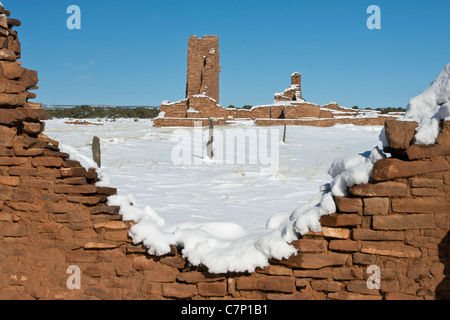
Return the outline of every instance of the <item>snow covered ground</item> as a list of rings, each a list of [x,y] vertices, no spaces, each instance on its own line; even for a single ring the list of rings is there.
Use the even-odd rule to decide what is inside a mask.
[[[202,154],[193,152],[190,163],[174,164],[173,151],[181,145],[175,135],[177,128],[154,128],[150,120],[119,119],[114,122],[101,120],[102,126],[84,125],[69,125],[64,123],[67,119],[47,120],[45,134],[61,143],[61,148],[87,167],[95,166],[91,160],[91,144],[93,136],[99,136],[102,146],[102,167],[99,172],[105,175],[105,183],[117,188],[119,197],[114,200],[124,206],[125,218],[142,221],[142,214],[152,217],[150,225],[142,223],[135,228],[134,240],[146,240],[145,229],[152,230],[153,238],[148,240],[152,253],[163,254],[169,244],[177,243],[186,248],[186,255],[190,257],[192,263],[203,263],[208,265],[212,271],[251,270],[266,263],[268,256],[290,256],[291,248],[280,249],[285,245],[278,245],[279,254],[267,252],[260,256],[252,251],[256,248],[263,251],[272,245],[262,245],[262,235],[267,236],[267,230],[276,229],[280,224],[279,220],[288,219],[296,208],[307,203],[320,192],[321,186],[333,180],[327,172],[335,159],[364,153],[380,145],[379,136],[382,127],[377,126],[359,127],[351,125],[339,125],[327,128],[287,126],[287,143],[279,143],[279,163],[276,168],[262,163],[255,154],[256,164],[250,164],[254,150],[247,142],[244,148],[236,147],[235,163],[227,164],[222,161],[209,161],[201,159]],[[277,142],[282,141],[283,127],[266,128],[245,125],[239,127],[243,132],[264,133],[268,138],[275,137]],[[214,261],[205,261],[201,252],[219,252]],[[137,214],[123,203],[126,196],[135,206],[143,210]],[[230,127],[216,127],[216,139],[222,133],[225,138]],[[231,255],[232,262],[217,263],[233,250],[238,250]],[[245,163],[236,163],[239,152],[247,155]],[[194,128],[183,130],[194,138]],[[251,261],[240,261],[246,254]],[[271,224],[266,231],[268,221],[272,216]],[[209,131],[205,128],[203,132],[206,138]],[[277,242],[270,236],[273,245]],[[271,155],[271,144],[267,153]]]

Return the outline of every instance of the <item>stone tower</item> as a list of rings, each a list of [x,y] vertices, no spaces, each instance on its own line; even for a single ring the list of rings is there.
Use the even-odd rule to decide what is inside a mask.
[[[301,80],[301,75],[297,72],[296,72],[291,75],[291,87],[295,88],[296,90],[295,94],[296,98],[296,100],[300,100],[302,99]]]
[[[195,95],[205,95],[214,99],[219,105],[219,74],[221,70],[219,58],[219,46],[218,37],[209,35],[199,39],[197,36],[191,36],[188,41],[187,74],[186,98]]]

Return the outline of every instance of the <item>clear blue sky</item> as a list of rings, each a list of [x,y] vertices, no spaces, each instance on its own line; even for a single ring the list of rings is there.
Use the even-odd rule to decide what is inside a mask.
[[[446,64],[450,62],[450,0],[269,0],[130,0],[126,1],[106,0],[1,0],[5,8],[12,12],[12,17],[22,21],[22,26],[17,29],[22,45],[22,59],[25,67],[39,71],[40,80],[37,101],[46,104],[64,104],[159,105],[164,100],[176,101],[185,98],[187,42],[190,35],[219,35],[221,66],[220,105],[255,105],[272,103],[274,92],[281,92],[290,85],[290,74],[300,72],[303,78],[303,95],[308,101],[320,104],[336,101],[346,107],[406,107],[409,99],[425,90]],[[381,30],[369,30],[366,26],[368,5],[377,4],[381,9]],[[81,30],[69,30],[66,26],[68,6],[73,4],[81,8]]]

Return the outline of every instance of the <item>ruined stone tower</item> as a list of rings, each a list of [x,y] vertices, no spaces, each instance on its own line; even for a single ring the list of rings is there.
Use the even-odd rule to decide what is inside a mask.
[[[218,37],[209,35],[202,38],[195,36],[189,37],[188,48],[188,55],[187,62],[188,66],[187,71],[187,79],[186,98],[195,95],[205,95],[215,99],[218,105],[219,101],[219,74],[221,70],[219,59],[219,48]]]

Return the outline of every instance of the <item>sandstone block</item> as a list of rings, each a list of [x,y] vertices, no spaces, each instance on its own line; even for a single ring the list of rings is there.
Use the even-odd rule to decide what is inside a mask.
[[[421,251],[417,248],[400,243],[390,242],[363,242],[361,250],[362,253],[373,254],[386,256],[390,256],[402,258],[421,258]]]
[[[131,240],[128,234],[129,233],[128,230],[118,230],[120,231],[115,230],[113,231],[109,231],[105,232],[104,236],[104,240],[121,242],[126,243],[126,242],[130,242]]]
[[[83,224],[89,222],[88,218],[85,216],[80,214],[79,212],[75,213],[71,212],[66,212],[68,213],[62,213],[55,216],[55,221],[59,223],[63,223],[68,224],[69,229],[71,226],[69,225],[78,225]]]
[[[333,268],[333,279],[338,280],[348,280],[363,279],[364,277],[365,271],[363,268],[359,268],[355,267],[353,268],[344,267],[340,268]]]
[[[358,246],[356,241],[348,240],[331,240],[329,245],[329,249],[334,251],[353,252],[358,251]]]
[[[257,285],[257,289],[263,291],[273,291],[287,293],[292,293],[296,291],[295,281],[295,277],[275,276],[265,276],[258,278]]]
[[[184,268],[186,264],[186,260],[180,256],[169,256],[161,259],[159,262],[165,265],[167,265],[178,269],[182,269]]]
[[[364,214],[367,215],[381,215],[386,214],[389,212],[390,202],[389,198],[381,198],[378,197],[374,198],[366,198],[363,200],[364,204]]]
[[[104,187],[97,187],[97,194],[101,195],[105,195],[109,196],[117,194],[117,190],[116,188]]]
[[[363,294],[352,292],[341,291],[336,293],[331,293],[327,295],[327,298],[334,300],[343,300],[353,301],[374,300],[381,300],[384,298],[379,294]]]
[[[7,19],[6,15],[1,15],[0,18],[0,26],[5,29],[8,29]]]
[[[11,50],[5,48],[1,48],[3,49],[0,49],[0,60],[3,61],[7,61],[12,62],[16,61],[17,57],[17,55]]]
[[[199,295],[206,297],[222,297],[227,295],[227,282],[225,281],[220,281],[218,282],[202,282],[197,285]]]
[[[322,231],[314,233],[312,232],[307,233],[313,235],[318,235],[323,236],[327,238],[347,239],[350,237],[350,230],[345,228],[336,228],[322,227]]]
[[[388,182],[383,182],[371,184],[366,184],[358,185],[354,186],[349,189],[350,194],[355,196],[368,197],[403,197],[407,195],[407,190],[408,190],[407,186],[403,183],[399,182],[387,181]]]
[[[207,282],[220,281],[225,279],[226,278],[222,275],[216,274],[212,274],[208,272],[192,271],[190,272],[186,272],[180,273],[177,277],[177,281],[181,282],[190,283]]]
[[[311,286],[314,290],[318,291],[333,292],[337,292],[341,289],[342,285],[340,282],[327,280],[316,280],[311,282]]]
[[[410,214],[408,215],[399,215],[377,216],[373,216],[373,228],[377,230],[399,230],[418,229],[435,228],[436,226],[433,214]]]
[[[168,283],[175,282],[176,278],[179,273],[178,269],[165,265],[158,263],[156,263],[155,268],[148,270],[145,271],[145,280],[151,282],[163,283]]]
[[[97,206],[90,209],[90,213],[93,215],[104,214],[112,215],[116,215],[119,214],[120,208],[121,207],[116,206],[112,206],[100,205],[102,206]]]
[[[43,148],[30,148],[28,149],[16,150],[15,153],[16,156],[21,157],[34,157],[43,155],[45,153],[45,149]]]
[[[256,274],[253,274],[249,276],[242,276],[237,279],[236,285],[236,289],[239,290],[256,290],[259,277],[259,275],[257,276],[254,275]]]
[[[420,161],[422,160],[414,161],[403,161],[398,159],[390,158],[385,158],[387,159],[382,159],[376,162],[374,166],[372,176],[377,181],[383,181],[390,180],[398,178],[406,178],[418,175],[444,171],[450,170],[450,166],[448,162],[444,160]]]
[[[322,216],[320,219],[320,222],[322,226],[333,227],[352,227],[360,225],[362,220],[360,216],[356,214],[338,214],[334,213],[334,214]]]
[[[258,273],[260,273],[270,275],[286,276],[290,276],[294,274],[293,273],[292,269],[283,266],[275,265],[270,265],[266,267],[265,267],[262,269],[255,271]]]
[[[331,268],[321,268],[323,269],[313,270],[314,269],[306,270],[294,270],[294,276],[297,278],[304,278],[324,279],[328,279],[332,278],[333,274],[333,272]],[[309,283],[309,279],[308,279],[308,283]]]
[[[425,279],[430,278],[431,274],[430,273],[430,267],[426,265],[422,264],[418,264],[420,265],[414,265],[408,268],[407,273],[407,277],[413,280],[418,281]]]
[[[36,179],[27,177],[22,177],[22,186],[27,187],[43,190],[45,189],[48,190],[53,190],[53,182],[49,180],[40,179]]]
[[[29,160],[25,158],[9,157],[0,157],[0,166],[20,166],[26,164],[28,161]]]
[[[358,280],[352,280],[354,281],[350,281],[347,285],[346,288],[348,291],[362,294],[367,295],[379,295],[379,290],[377,289],[369,289],[366,281]]]
[[[433,144],[435,145],[413,145],[409,147],[406,151],[406,154],[409,160],[415,160],[420,159],[433,158],[439,156],[441,156],[450,155],[450,146],[446,146],[438,144]]]
[[[327,250],[327,242],[324,240],[304,239],[298,239],[300,240],[293,241],[291,244],[300,252],[323,252]]]
[[[21,21],[17,19],[8,18],[7,20],[8,26],[9,27],[17,27],[21,26]]]
[[[126,222],[122,221],[108,221],[110,222],[106,222],[96,223],[94,226],[95,229],[99,229],[114,230],[114,231],[121,230],[127,230],[129,229],[129,225]]]
[[[30,88],[36,86],[38,83],[38,75],[37,71],[27,69],[23,68],[23,70],[20,80],[26,88]]]
[[[384,241],[401,241],[405,240],[405,236],[404,232],[400,231],[377,231],[369,229],[354,229],[352,234],[352,238],[355,240],[361,240]]]
[[[86,185],[58,185],[54,186],[54,192],[56,193],[71,194],[93,194],[97,192],[97,187],[94,185],[84,184]]]
[[[443,124],[441,133],[438,136],[436,143],[440,145],[449,146],[450,146],[450,121],[444,121]]]
[[[16,202],[10,204],[13,209],[17,211],[30,212],[38,212],[42,210],[42,208],[38,205],[32,204],[30,203]]]
[[[445,192],[437,189],[435,188],[413,188],[411,189],[411,193],[413,196],[422,197],[433,197],[440,196],[445,197]]]
[[[343,266],[347,260],[349,256],[346,254],[335,253],[329,251],[324,253],[305,253],[290,257],[289,259],[280,261],[282,264],[296,268],[311,269],[318,269],[329,266]]]
[[[408,180],[411,187],[416,188],[440,188],[444,187],[444,183],[442,179],[420,178],[422,177],[413,177]]]
[[[60,169],[61,177],[65,178],[72,177],[85,177],[87,172],[85,168],[81,167],[76,167],[78,168],[64,168]]]
[[[197,287],[196,285],[183,284],[175,283],[163,283],[162,286],[162,294],[163,296],[168,298],[183,299],[187,299],[197,295],[198,294]]]
[[[60,167],[64,161],[63,160],[63,159],[56,157],[37,157],[39,158],[34,158],[32,161],[32,165],[35,167],[43,166],[44,167]]]
[[[385,131],[386,135],[390,148],[395,149],[401,149],[405,150],[410,146],[413,140],[418,123],[414,121],[407,121],[387,120],[385,123]]]
[[[27,236],[27,228],[25,225],[18,223],[5,223],[2,234],[6,237],[15,237],[13,238]]]
[[[0,156],[12,156],[13,154],[11,150],[6,148],[12,148],[14,145],[14,141],[13,137],[0,136],[0,145],[1,147],[0,152]]]
[[[154,260],[150,259],[143,255],[139,255],[141,256],[136,256],[136,257],[132,259],[133,268],[137,270],[152,270],[156,268],[157,264]]]
[[[18,94],[23,93],[27,90],[26,89],[20,82],[13,80],[9,80],[5,78],[0,78],[0,93],[5,94]]]
[[[18,63],[5,61],[0,61],[0,76],[2,76],[7,79],[16,79],[20,77],[23,71],[21,67]]]
[[[106,200],[105,199],[104,197],[96,196],[68,196],[67,199],[67,201],[75,203],[80,203],[88,205],[96,205]]]
[[[362,208],[362,200],[359,198],[338,197],[337,197],[334,198],[337,208],[339,212],[350,213],[357,213],[361,212]]]
[[[0,184],[10,186],[18,186],[20,182],[20,180],[18,177],[6,176],[0,176]]]
[[[376,264],[377,258],[377,256],[373,254],[368,254],[357,252],[356,252],[352,254],[352,261],[354,265],[371,265]]]
[[[390,292],[386,294],[386,300],[418,300],[420,299],[416,296],[411,295],[403,293],[394,292]]]
[[[450,204],[445,198],[437,197],[435,198],[430,198],[404,199],[392,199],[392,208],[393,212],[402,213],[450,213]]]

